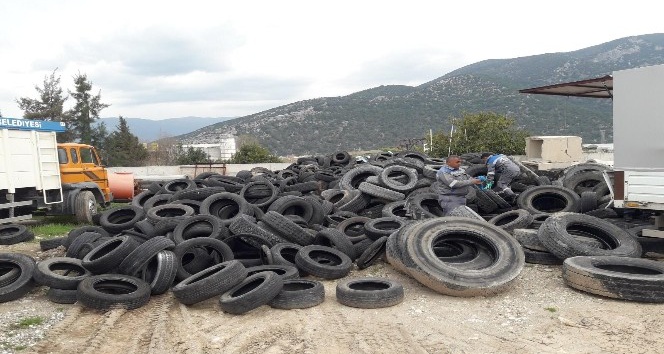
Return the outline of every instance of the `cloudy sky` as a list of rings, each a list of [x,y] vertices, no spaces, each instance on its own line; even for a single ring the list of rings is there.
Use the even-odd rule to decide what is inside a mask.
[[[86,74],[93,85],[93,93],[101,91],[102,102],[112,105],[101,112],[101,117],[132,117],[158,119],[189,116],[212,117],[243,116],[297,101],[319,97],[342,96],[373,87],[390,84],[419,85],[463,66],[487,59],[499,59],[576,50],[627,36],[664,32],[655,1],[543,1],[489,0],[461,1],[379,0],[292,1],[286,0],[207,1],[133,0],[98,1],[66,0],[22,1],[0,0],[0,111],[4,117],[21,117],[22,113],[15,101],[19,97],[37,98],[36,85],[43,86],[44,77],[56,70],[64,90],[73,89],[73,75]]]

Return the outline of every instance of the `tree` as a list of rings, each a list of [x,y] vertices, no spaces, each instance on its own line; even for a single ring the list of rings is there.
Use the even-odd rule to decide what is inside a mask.
[[[107,143],[110,136],[105,124],[106,123],[102,122],[92,129],[91,145],[95,146],[104,161],[108,161],[107,147]]]
[[[246,143],[241,146],[231,160],[229,160],[229,163],[241,164],[250,163],[277,163],[281,162],[281,159],[273,154],[267,149],[263,147],[257,143]]]
[[[180,145],[178,147],[178,156],[175,162],[179,165],[183,165],[203,163],[209,163],[210,159],[207,153],[204,152],[201,148],[197,148],[189,147],[185,148]]]
[[[106,146],[107,162],[109,166],[141,166],[148,157],[148,151],[139,141],[138,137],[132,134],[129,129],[126,120],[120,115],[117,130],[110,134],[106,142]]]
[[[63,92],[60,86],[60,77],[56,75],[57,67],[50,75],[44,77],[43,87],[35,86],[35,88],[39,94],[39,98],[35,99],[23,97],[16,100],[20,109],[24,111],[23,117],[27,119],[44,120],[63,121],[64,117],[63,109],[64,103],[68,97],[63,96]]]
[[[76,102],[74,107],[67,112],[66,119],[68,124],[67,131],[69,134],[68,138],[77,138],[82,143],[90,144],[92,142],[93,128],[93,124],[99,117],[100,111],[109,106],[108,104],[101,103],[100,91],[97,95],[93,96],[89,93],[92,89],[92,83],[88,81],[87,76],[80,73],[74,77],[75,88],[75,92],[69,92]]]
[[[454,129],[452,134],[445,132],[437,132],[433,137],[433,150],[429,155],[439,157],[448,156],[449,153],[457,155],[470,152],[493,152],[507,154],[523,154],[525,150],[525,138],[529,136],[529,133],[516,126],[516,120],[491,112],[481,112],[474,114],[464,113],[461,118],[452,118],[450,122]]]

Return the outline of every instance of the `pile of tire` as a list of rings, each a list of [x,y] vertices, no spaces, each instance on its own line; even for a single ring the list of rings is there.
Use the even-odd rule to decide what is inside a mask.
[[[181,303],[190,304],[216,297],[223,311],[230,313],[244,313],[264,304],[281,308],[302,308],[314,306],[324,300],[324,290],[319,280],[347,278],[354,266],[361,270],[383,260],[439,293],[456,296],[485,296],[504,291],[514,282],[526,262],[559,264],[565,258],[596,253],[578,253],[591,247],[581,247],[576,243],[561,244],[560,238],[544,239],[560,230],[560,215],[578,215],[580,195],[573,189],[549,183],[547,178],[519,179],[524,187],[517,199],[509,202],[493,192],[476,189],[468,196],[469,204],[444,217],[437,199],[436,172],[445,161],[430,158],[420,152],[382,153],[358,161],[342,150],[327,156],[303,157],[283,170],[273,171],[263,168],[241,171],[234,177],[205,172],[192,179],[177,179],[163,183],[153,183],[129,205],[119,206],[101,212],[93,225],[78,227],[65,236],[42,244],[42,249],[62,246],[66,251],[65,257],[37,262],[0,261],[0,302],[5,288],[21,288],[9,300],[26,293],[23,286],[16,274],[34,274],[35,284],[49,287],[49,299],[61,303],[78,302],[88,307],[99,309],[121,307],[132,309],[143,306],[151,296],[171,291]],[[394,305],[402,300],[398,285],[371,281],[359,284],[349,283],[337,288],[344,293],[339,301],[350,306],[374,308]],[[579,231],[574,228],[572,241],[581,235],[586,243],[604,243],[604,249],[617,248],[626,243],[611,239],[604,228],[587,227]],[[364,297],[383,300],[372,304],[364,303]],[[529,239],[516,235],[528,229]]]

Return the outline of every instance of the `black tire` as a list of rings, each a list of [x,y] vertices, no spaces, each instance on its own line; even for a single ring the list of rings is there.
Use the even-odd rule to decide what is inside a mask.
[[[383,169],[381,167],[370,165],[361,165],[353,168],[342,176],[339,182],[340,189],[349,190],[357,189],[360,184],[365,181],[367,177],[372,176],[379,176]]]
[[[79,192],[76,196],[74,201],[75,217],[78,222],[82,223],[93,224],[93,217],[96,213],[97,215],[98,205],[94,195],[91,191],[84,190]]]
[[[314,238],[305,229],[294,222],[290,219],[274,211],[269,211],[264,214],[262,221],[277,231],[279,235],[286,240],[303,246],[313,244]]]
[[[377,261],[385,256],[385,252],[387,239],[387,236],[384,236],[372,242],[360,255],[357,259],[356,262],[358,269],[363,269],[367,268],[372,265]]]
[[[134,224],[134,230],[135,230],[149,238],[156,236],[155,231],[155,225],[148,220],[144,219]]]
[[[19,253],[0,253],[0,267],[5,268],[17,268],[19,273],[17,276],[11,270],[10,272],[14,275],[7,279],[6,284],[0,287],[0,303],[5,302],[12,301],[20,298],[32,290],[35,284],[33,280],[33,275],[36,268],[36,263],[34,259],[27,255]]]
[[[104,242],[90,251],[81,261],[84,268],[95,274],[101,274],[114,271],[125,258],[128,255],[140,244],[129,236],[124,235],[116,237]]]
[[[84,245],[88,245],[104,237],[101,233],[89,231],[90,232],[84,232],[76,237],[71,243],[67,249],[66,254],[67,257],[82,259],[91,249],[82,255],[81,251],[84,247]]]
[[[418,179],[417,171],[413,169],[404,166],[395,165],[384,168],[378,177],[378,181],[383,185],[392,190],[402,192],[406,192],[414,189]],[[405,182],[399,179],[394,178],[394,176],[405,177]]]
[[[309,245],[302,248],[297,254],[295,260],[298,269],[305,271],[308,274],[325,279],[339,279],[349,274],[352,268],[352,260],[344,253],[333,248],[319,245]]]
[[[183,280],[172,288],[173,295],[182,303],[186,305],[191,305],[222,294],[229,290],[244,280],[247,276],[247,269],[237,260],[230,261],[221,263],[205,269]]]
[[[8,224],[4,225],[0,225],[0,245],[10,245],[19,243],[34,239],[34,233],[28,229],[25,225],[17,224]]]
[[[280,293],[283,288],[283,278],[271,271],[266,271],[251,275],[234,287],[220,296],[219,303],[222,311],[236,315],[243,314],[259,307],[267,304],[275,298]]]
[[[193,238],[176,245],[174,252],[179,266],[177,272],[177,279],[183,280],[200,271],[216,264],[225,262],[235,259],[232,251],[228,245],[222,241],[210,238]],[[187,270],[187,264],[195,262],[197,257],[195,253],[195,249],[202,249],[206,258],[203,262],[192,267]],[[193,255],[191,262],[187,262],[184,258]]]
[[[519,229],[528,227],[533,221],[533,216],[527,211],[523,209],[514,210],[502,213],[488,220],[488,222],[501,228],[511,233],[514,229]]]
[[[150,285],[152,295],[159,295],[164,293],[169,290],[176,277],[177,271],[179,264],[173,251],[163,250],[153,257],[139,273],[139,277],[145,281]]]
[[[295,263],[295,257],[297,253],[303,246],[291,243],[280,243],[275,245],[271,248],[269,250],[272,259],[270,265],[285,265],[295,267],[297,267]],[[303,276],[307,274],[299,274]]]
[[[407,223],[407,221],[398,218],[388,217],[384,217],[380,218],[372,219],[364,223],[365,234],[370,240],[374,241],[382,237],[391,235],[393,232],[397,231]]]
[[[279,191],[272,183],[266,180],[258,181],[246,183],[239,193],[240,196],[245,199],[247,203],[254,205],[260,208],[267,207],[277,199]],[[255,193],[258,189],[261,193]]]
[[[45,239],[40,241],[40,249],[41,251],[45,251],[58,248],[58,247],[63,246],[67,239],[67,237],[53,237],[55,238]]]
[[[229,192],[224,192],[211,195],[202,201],[200,208],[200,214],[205,214],[214,216],[220,218],[223,224],[227,226],[242,215],[253,215],[253,208],[244,199],[237,195]]]
[[[151,291],[150,285],[141,279],[125,275],[115,274],[104,274],[100,275],[95,275],[82,280],[78,285],[77,298],[78,302],[87,307],[95,309],[104,310],[120,307],[130,310],[141,307],[148,303]]]
[[[352,260],[356,258],[355,250],[351,241],[344,233],[336,229],[331,228],[327,228],[317,232],[314,238],[314,244],[328,247],[333,248],[347,255]]]
[[[581,195],[579,202],[578,212],[582,213],[586,213],[598,209],[598,197],[596,192],[592,191],[583,191]]]
[[[480,296],[494,294],[504,290],[511,285],[524,266],[525,258],[521,247],[515,239],[505,231],[491,224],[473,219],[453,217],[426,219],[412,224],[402,230],[403,245],[401,255],[401,259],[411,275],[427,287],[444,294],[459,296]],[[458,264],[442,262],[434,252],[433,245],[440,240],[450,238],[469,241],[487,250],[493,260],[488,267],[474,269],[471,273],[464,269],[458,268]]]
[[[532,264],[555,265],[559,265],[563,263],[563,260],[559,258],[553,254],[547,251],[543,251],[526,248],[524,247],[525,262]]]
[[[247,277],[261,272],[267,271],[271,271],[282,277],[283,280],[299,278],[299,272],[297,267],[286,265],[281,265],[275,264],[269,265],[260,265],[247,268]]]
[[[393,217],[401,219],[408,219],[407,215],[408,211],[405,206],[406,200],[401,201],[392,202],[385,205],[382,210],[381,213],[383,217]]]
[[[102,212],[99,222],[104,229],[110,233],[115,234],[128,229],[132,228],[135,223],[145,218],[145,213],[144,209],[129,205],[125,206],[119,206]]]
[[[586,171],[577,173],[571,176],[566,176],[563,181],[563,186],[570,189],[575,191],[579,195],[587,191],[595,191],[601,189],[602,185],[606,185],[602,172],[598,171]]]
[[[229,229],[235,234],[251,234],[256,235],[264,239],[269,246],[271,247],[278,243],[287,242],[286,240],[279,236],[275,233],[263,227],[259,226],[253,218],[245,215],[242,215],[234,220],[230,225]]]
[[[556,213],[547,218],[538,231],[538,238],[545,247],[559,258],[564,259],[576,256],[610,256],[641,257],[642,251],[640,244],[626,231],[604,220],[583,214],[573,213]],[[596,239],[604,244],[606,248],[598,248],[575,237],[580,234]]]
[[[423,193],[413,196],[412,194],[406,201],[406,205],[412,219],[417,220],[440,217],[445,215],[438,201],[438,196],[434,193]]]
[[[173,241],[177,244],[189,239],[199,237],[208,237],[216,239],[223,240],[230,236],[230,232],[220,219],[214,216],[205,214],[193,216],[179,222],[173,231]]]
[[[132,276],[136,276],[144,266],[146,266],[148,262],[160,252],[164,250],[173,250],[176,244],[171,240],[162,236],[157,236],[146,241],[133,249],[121,262],[118,267],[118,271],[123,274]]]
[[[349,279],[338,282],[336,288],[336,297],[338,302],[346,306],[358,308],[374,309],[394,306],[402,302],[404,298],[404,290],[402,285],[396,281],[384,278],[358,278],[354,279]]]
[[[154,193],[148,190],[145,190],[132,198],[131,205],[138,207],[143,208],[146,201],[150,198],[155,195]]]
[[[292,309],[302,309],[316,306],[324,302],[325,294],[324,285],[319,281],[304,279],[292,279],[283,281],[283,287],[279,294],[268,303],[269,307],[288,310]]]
[[[182,204],[172,204],[168,203],[150,208],[146,214],[147,220],[154,224],[162,220],[169,219],[178,219],[183,220],[189,217],[194,215],[194,210],[192,207]]]
[[[485,190],[476,189],[476,203],[479,210],[484,213],[491,213],[495,211],[499,206],[487,195]]]
[[[508,202],[502,197],[492,190],[483,190],[484,194],[488,196],[491,200],[495,202],[498,208],[501,209],[511,208],[512,205]]]
[[[610,208],[597,208],[599,209],[592,210],[585,213],[587,215],[592,216],[603,219],[610,218],[614,218],[619,217],[617,213],[614,209]]]
[[[205,188],[200,188],[183,190],[176,192],[172,195],[170,199],[171,203],[180,200],[187,200],[202,201],[208,197],[215,194],[225,192],[227,191],[222,187],[203,187]]]
[[[465,217],[468,218],[485,221],[483,220],[486,220],[475,211],[473,209],[466,205],[467,206],[460,206],[455,208],[451,211],[449,212],[447,216]]]
[[[74,240],[84,232],[95,232],[100,234],[101,236],[108,237],[111,235],[100,226],[92,225],[84,225],[71,230],[67,236],[67,240],[63,244],[67,249],[71,245]]]
[[[277,199],[268,207],[267,211],[274,211],[282,215],[296,215],[300,216],[305,220],[311,220],[313,216],[313,205],[302,197],[288,195],[282,196]]]
[[[53,288],[49,288],[46,294],[47,299],[53,303],[64,304],[73,304],[77,302],[77,289],[69,290]]]
[[[544,252],[549,252],[547,248],[542,244],[537,235],[539,230],[533,229],[518,228],[520,229],[515,229],[511,232],[516,239],[523,247],[528,249],[533,250]]]
[[[520,194],[517,199],[517,204],[519,208],[524,209],[533,214],[538,214],[543,213],[550,214],[558,212],[576,212],[578,205],[579,195],[574,191],[564,187],[556,186],[538,186],[528,189]]]
[[[196,189],[197,187],[195,180],[185,179],[175,179],[164,183],[160,191],[171,194],[184,190]]]
[[[156,194],[151,197],[145,201],[143,205],[143,209],[146,213],[147,212],[151,209],[157,206],[166,204],[170,202],[172,195],[173,194]]]
[[[33,278],[37,284],[47,286],[53,288],[67,290],[73,290],[77,289],[79,282],[93,274],[83,266],[81,260],[69,257],[54,257],[43,260],[37,263]]]
[[[664,263],[652,260],[625,257],[609,256],[592,256],[588,257],[574,257],[566,259],[563,265],[563,278],[567,285],[580,290],[602,296],[619,299],[634,301],[660,303],[664,302]]]

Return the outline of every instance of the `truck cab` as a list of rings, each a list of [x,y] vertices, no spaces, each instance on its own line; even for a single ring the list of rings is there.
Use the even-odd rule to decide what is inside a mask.
[[[97,199],[102,203],[106,203],[112,201],[112,195],[108,180],[108,172],[102,164],[95,148],[89,145],[76,143],[60,143],[57,147],[61,178],[61,182],[64,188],[69,185],[84,183],[95,183],[99,189],[100,194]]]

